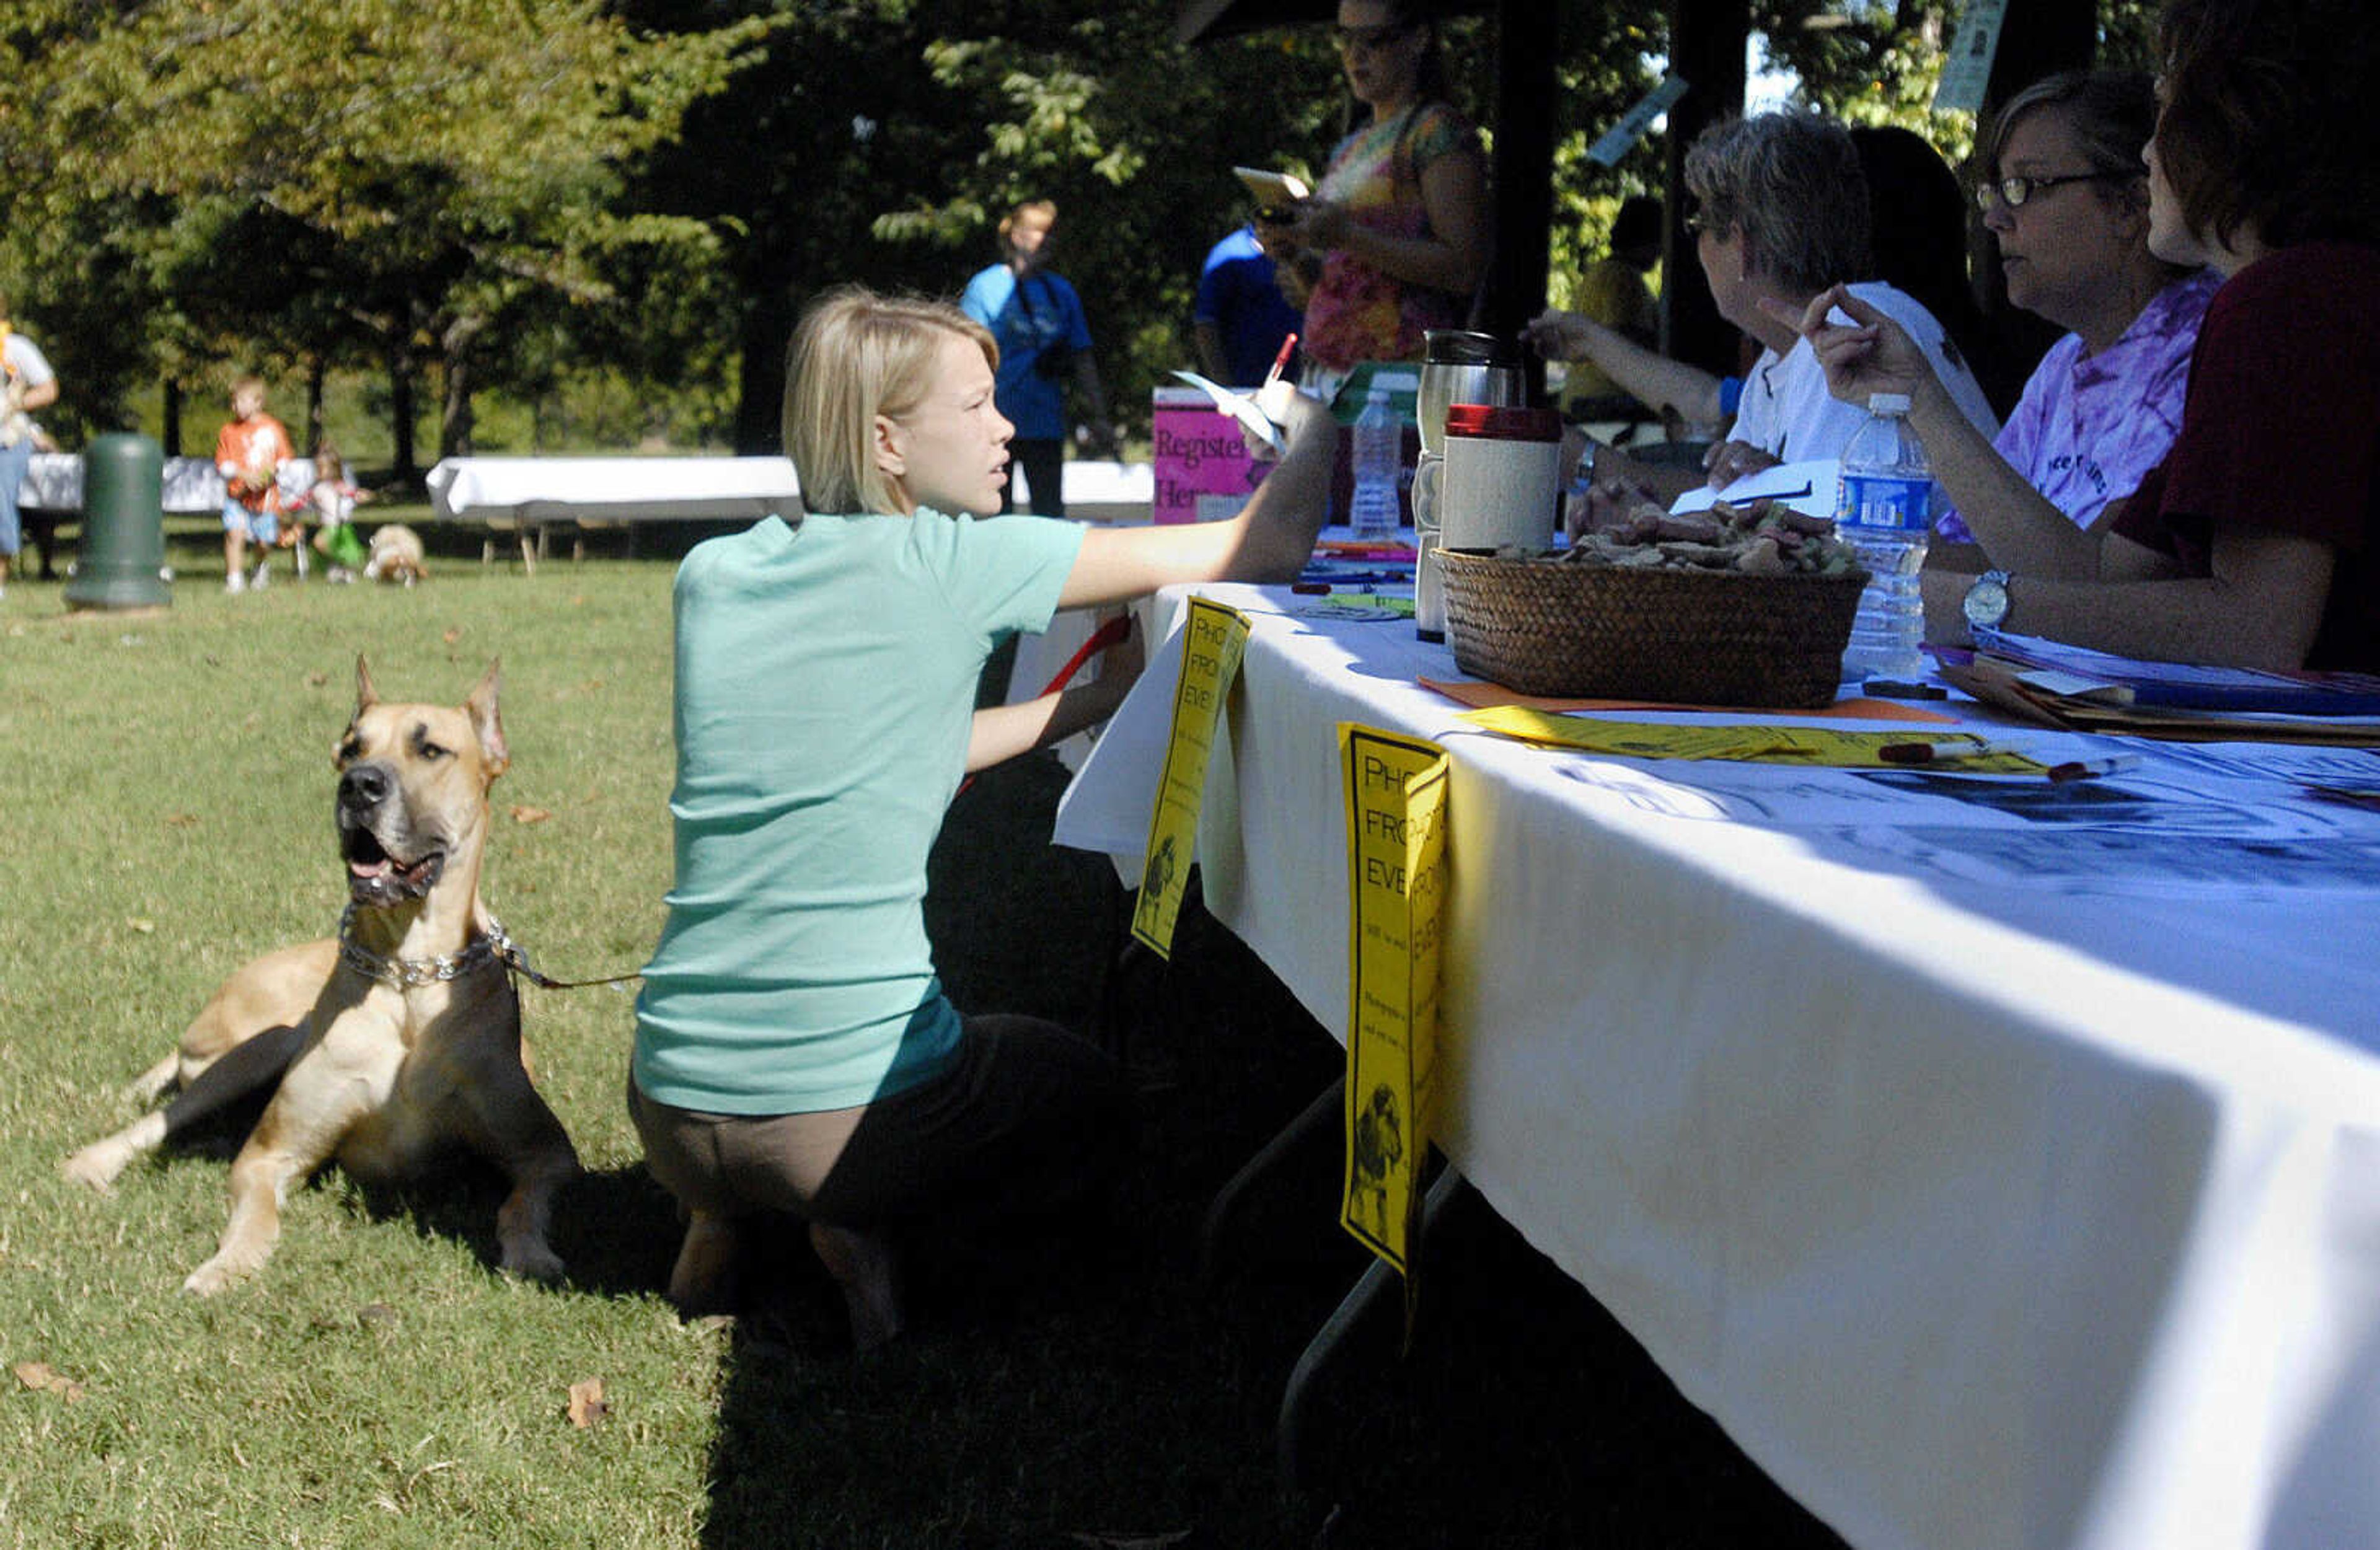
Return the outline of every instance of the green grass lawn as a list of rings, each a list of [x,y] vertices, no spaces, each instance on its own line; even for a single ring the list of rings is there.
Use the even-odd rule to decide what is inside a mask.
[[[559,1288],[512,1283],[492,1271],[495,1179],[468,1169],[393,1195],[360,1191],[334,1169],[292,1195],[278,1253],[253,1281],[207,1302],[178,1290],[222,1228],[231,1132],[128,1174],[106,1200],[63,1182],[58,1159],[133,1115],[120,1084],[163,1052],[219,979],[249,955],[333,928],[344,896],[330,829],[330,749],[350,709],[358,652],[388,696],[458,699],[496,656],[514,768],[498,784],[488,895],[542,969],[572,979],[637,968],[655,938],[669,876],[669,559],[480,566],[474,542],[414,591],[315,584],[227,598],[209,532],[173,530],[174,604],[152,615],[66,615],[56,585],[13,580],[0,604],[0,1546],[713,1546],[1824,1545],[1833,1543],[1690,1409],[1594,1304],[1475,1205],[1447,1219],[1413,1357],[1400,1361],[1391,1320],[1366,1327],[1319,1396],[1315,1494],[1285,1499],[1273,1474],[1273,1411],[1295,1354],[1362,1264],[1334,1222],[1335,1136],[1301,1149],[1232,1232],[1213,1287],[1194,1284],[1198,1220],[1217,1184],[1330,1078],[1340,1055],[1244,951],[1193,910],[1174,964],[1123,981],[1143,1143],[1110,1217],[1000,1270],[959,1249],[918,1267],[917,1332],[864,1362],[847,1354],[837,1297],[792,1232],[769,1253],[772,1294],[739,1324],[681,1325],[660,1298],[676,1229],[623,1112],[630,1005],[615,989],[523,993],[540,1086],[577,1140],[589,1175],[562,1199],[555,1240],[571,1273]],[[1038,759],[994,774],[961,798],[935,859],[931,918],[945,975],[963,1007],[1038,1011],[1087,1026],[1099,1008],[1117,900],[1106,864],[1045,843],[1062,772]],[[597,1378],[610,1410],[589,1427],[567,1418],[570,1386]]]

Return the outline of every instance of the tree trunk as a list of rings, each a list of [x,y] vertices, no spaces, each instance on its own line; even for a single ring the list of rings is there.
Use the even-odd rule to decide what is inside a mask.
[[[416,365],[409,344],[401,338],[392,345],[389,356],[392,444],[392,482],[396,488],[409,491],[420,488],[420,478],[415,454],[414,430],[416,420]]]
[[[307,369],[306,450],[309,454],[323,442],[325,435],[325,413],[324,406],[326,367],[322,357],[318,354],[310,357]]]
[[[474,413],[472,400],[471,347],[484,322],[480,319],[463,318],[455,320],[441,336],[444,380],[439,452],[442,458],[468,455],[473,449]]]
[[[182,455],[181,423],[184,392],[179,381],[168,376],[164,384],[161,426],[164,456],[177,457]]]
[[[763,260],[764,277],[743,315],[735,449],[741,455],[766,455],[782,452],[782,417],[785,353],[795,319],[787,276],[766,272],[774,266]]]

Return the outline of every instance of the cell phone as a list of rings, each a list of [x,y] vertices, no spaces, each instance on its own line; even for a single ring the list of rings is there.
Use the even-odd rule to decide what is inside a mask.
[[[1292,175],[1236,165],[1232,171],[1257,200],[1260,218],[1287,219],[1290,209],[1310,196],[1311,190],[1303,180]]]

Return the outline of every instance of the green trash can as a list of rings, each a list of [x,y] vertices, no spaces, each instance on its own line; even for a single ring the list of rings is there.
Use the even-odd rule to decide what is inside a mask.
[[[157,441],[142,435],[119,433],[96,437],[85,450],[81,534],[76,570],[63,595],[68,609],[121,609],[161,606],[170,603],[170,589],[160,574],[164,563],[163,496],[163,451]]]

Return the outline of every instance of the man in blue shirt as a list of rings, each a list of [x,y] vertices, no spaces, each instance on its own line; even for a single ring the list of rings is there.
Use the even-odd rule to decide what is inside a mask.
[[[1259,386],[1270,369],[1284,338],[1300,325],[1301,311],[1289,301],[1278,282],[1274,262],[1263,250],[1252,224],[1245,225],[1216,243],[1206,258],[1196,296],[1194,323],[1200,370],[1215,381],[1233,387]]]

